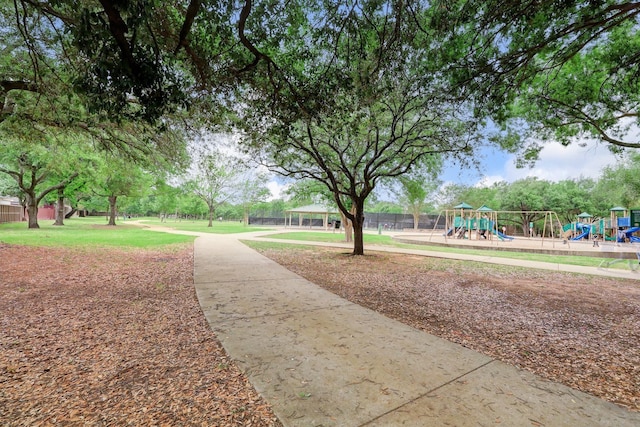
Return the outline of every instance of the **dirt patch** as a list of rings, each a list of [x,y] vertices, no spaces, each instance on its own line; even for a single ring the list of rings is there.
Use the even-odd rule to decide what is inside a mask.
[[[269,405],[259,396],[236,366],[228,357],[207,324],[198,304],[193,285],[193,254],[190,245],[171,251],[74,250],[0,245],[0,418],[4,426],[44,426],[125,425],[280,426]]]
[[[372,254],[362,257],[346,256],[343,250],[315,248],[306,250],[277,249],[262,251],[266,256],[315,283],[351,301],[375,310],[414,327],[463,345],[518,367],[526,369],[550,380],[560,382],[636,411],[640,408],[640,282],[581,275],[394,254]]]

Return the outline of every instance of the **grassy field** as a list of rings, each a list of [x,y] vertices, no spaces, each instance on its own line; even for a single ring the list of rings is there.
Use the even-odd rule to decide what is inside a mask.
[[[40,221],[40,229],[28,229],[26,223],[16,223],[0,224],[0,243],[40,246],[71,246],[94,247],[110,246],[129,248],[157,247],[179,243],[192,242],[196,237],[150,231],[138,226],[131,224],[131,220],[119,220],[116,227],[107,226],[105,217],[69,218],[62,227],[53,226],[50,220]],[[387,235],[364,233],[364,241],[366,245],[378,245],[409,249],[476,255],[486,255],[490,252],[492,257],[527,260],[571,265],[595,267],[599,266],[603,259],[595,257],[539,254],[535,253],[498,251],[477,249],[466,249],[424,245],[411,245],[397,242]],[[239,222],[214,221],[212,227],[208,227],[208,222],[204,220],[161,221],[156,218],[143,218],[135,220],[143,224],[160,226],[179,230],[221,234],[267,231],[271,229],[246,226]],[[268,235],[270,238],[314,242],[337,243],[344,242],[344,234],[337,232],[295,231]],[[300,244],[261,242],[245,242],[250,246],[259,247],[301,248]],[[625,262],[610,266],[612,268],[629,269]]]
[[[135,248],[156,247],[179,243],[193,242],[194,237],[190,236],[164,233],[152,232],[135,225],[129,225],[126,221],[118,222],[117,226],[107,226],[104,217],[91,217],[89,218],[73,218],[65,220],[65,226],[53,226],[51,220],[45,220],[39,221],[40,229],[28,229],[26,222],[0,224],[0,243],[40,246],[53,246],[112,247]]]
[[[261,231],[266,231],[270,230],[269,228],[249,226],[245,226],[241,222],[231,221],[213,221],[212,227],[208,227],[208,220],[181,220],[177,221],[172,219],[162,222],[157,218],[142,218],[139,222],[149,225],[153,225],[171,228],[177,230],[191,231],[198,232],[220,234],[230,234]]]
[[[65,225],[61,227],[52,225],[53,220],[39,220],[40,229],[28,229],[26,222],[0,224],[0,242],[11,244],[18,244],[40,246],[108,246],[131,247],[155,247],[174,243],[193,242],[195,236],[183,236],[172,234],[153,232],[132,224],[133,221],[146,225],[155,225],[178,230],[219,234],[239,233],[269,230],[266,228],[248,227],[239,222],[232,222],[214,221],[212,227],[208,227],[208,220],[189,220],[161,222],[158,218],[144,218],[128,220],[117,219],[116,227],[108,226],[105,217],[87,217],[85,218],[72,218],[65,220]]]

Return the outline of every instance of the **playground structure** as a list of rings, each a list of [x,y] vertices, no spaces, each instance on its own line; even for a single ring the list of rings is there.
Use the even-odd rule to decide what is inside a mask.
[[[630,242],[633,243],[640,243],[640,238],[635,235],[640,229],[640,210],[631,210],[631,216],[626,208],[619,207],[610,208],[610,217],[608,220],[603,218],[595,218],[585,212],[578,215],[578,221],[563,226],[563,239],[577,240],[586,239],[609,241],[614,241],[618,243]]]
[[[640,267],[640,209],[632,210],[630,217],[626,216],[627,210],[611,209],[611,219],[595,218],[584,212],[578,216],[577,221],[564,226],[554,211],[495,211],[485,206],[476,210],[464,203],[440,213],[430,233],[418,233],[393,236],[394,239],[404,243],[423,245],[445,246],[463,249],[482,249],[489,245],[492,250],[499,251],[524,252],[557,255],[585,256],[603,258],[599,268],[606,268],[622,262],[628,263],[630,271],[638,271]],[[513,227],[514,215],[519,215],[518,230],[522,225],[523,218],[535,218],[524,214],[537,214],[536,219],[529,223],[529,229],[518,234]]]
[[[507,235],[507,230],[506,223],[499,222],[499,215],[510,215],[523,213],[520,211],[496,211],[484,205],[476,210],[466,203],[461,203],[452,210],[447,210],[440,213],[439,218],[444,214],[445,220],[445,241],[450,238],[459,239],[466,239],[485,240],[492,241],[494,237],[501,241],[513,241],[515,237]],[[552,238],[558,234],[561,229],[561,224],[556,213],[552,211],[530,211],[527,213],[539,215],[543,218],[541,237],[543,242],[545,238]],[[533,234],[533,223],[530,226],[530,234]],[[435,230],[435,225],[432,234],[433,237]],[[438,218],[436,226],[440,222]]]
[[[574,242],[587,240],[593,243],[593,247],[599,247],[599,241],[613,241],[617,244],[628,242],[633,243],[640,243],[640,237],[636,236],[640,229],[640,209],[628,211],[624,208],[617,207],[610,210],[610,219],[597,218],[585,212],[577,215],[577,220],[569,224],[563,225],[555,211],[496,211],[484,205],[477,210],[464,202],[451,209],[440,213],[434,225],[429,242],[437,235],[436,228],[441,224],[440,218],[444,216],[445,220],[444,239],[446,244],[448,240],[476,240],[509,242],[515,239],[540,240],[540,246],[544,246],[546,242],[551,242],[552,246],[560,242],[568,247]],[[503,217],[524,214],[534,215],[540,219],[529,223],[529,236],[514,237],[507,234],[507,222]]]
[[[463,203],[454,208],[452,211],[445,211],[446,230],[445,237],[453,237],[458,239],[467,238],[472,238],[472,233],[477,240],[484,239],[490,240],[495,236],[501,240],[513,240],[513,237],[507,235],[498,228],[497,212],[484,205],[480,208],[474,211],[470,205]]]
[[[635,236],[634,234],[640,231],[640,209],[633,209],[629,211],[624,208],[618,207],[611,209],[611,217],[609,226],[611,230],[612,240],[619,242],[623,242],[640,243],[640,237]]]
[[[595,218],[591,215],[585,212],[583,212],[577,216],[578,220],[562,226],[562,238],[565,240],[578,240],[587,239],[596,241],[601,236],[606,236],[607,225],[604,219],[600,218]]]

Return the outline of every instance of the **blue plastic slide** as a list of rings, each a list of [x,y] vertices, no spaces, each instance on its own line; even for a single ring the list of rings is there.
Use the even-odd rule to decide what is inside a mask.
[[[490,231],[495,234],[502,240],[510,240],[508,241],[514,240],[514,237],[506,235],[503,233],[502,233],[496,229],[493,221],[490,221],[489,223],[490,229]]]
[[[634,236],[632,236],[632,234],[638,231],[640,231],[640,227],[632,227],[628,229],[621,231],[626,237],[628,239],[632,242],[639,242],[638,238]],[[618,242],[623,242],[624,240],[619,233],[616,240]]]
[[[503,233],[495,229],[492,230],[492,232],[497,235],[500,239],[505,240],[510,240],[508,241],[514,240],[514,237],[506,235]]]
[[[632,235],[634,233],[638,231],[640,231],[640,227],[633,227],[626,230],[625,229],[625,233],[630,242],[635,243],[640,243],[640,238]]]
[[[588,228],[587,226],[586,231],[584,231],[579,235],[571,239],[572,240],[580,240],[588,236],[590,232],[589,226]]]
[[[632,234],[638,231],[640,231],[640,227],[633,227],[624,231],[627,237],[631,237]]]

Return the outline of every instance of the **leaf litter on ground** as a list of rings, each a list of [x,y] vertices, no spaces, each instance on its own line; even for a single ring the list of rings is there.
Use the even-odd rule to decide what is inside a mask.
[[[198,304],[193,284],[193,251],[191,245],[181,245],[171,250],[68,249],[6,245],[0,244],[0,417],[4,426],[121,425],[281,426],[271,408],[259,395],[225,352],[207,323]]]
[[[553,381],[559,382],[636,411],[640,410],[640,281],[490,265],[472,262],[373,252],[363,256],[346,255],[343,249],[321,248],[292,249],[279,248],[259,250],[266,256],[309,280],[346,299],[379,312],[416,328],[470,348]]]

